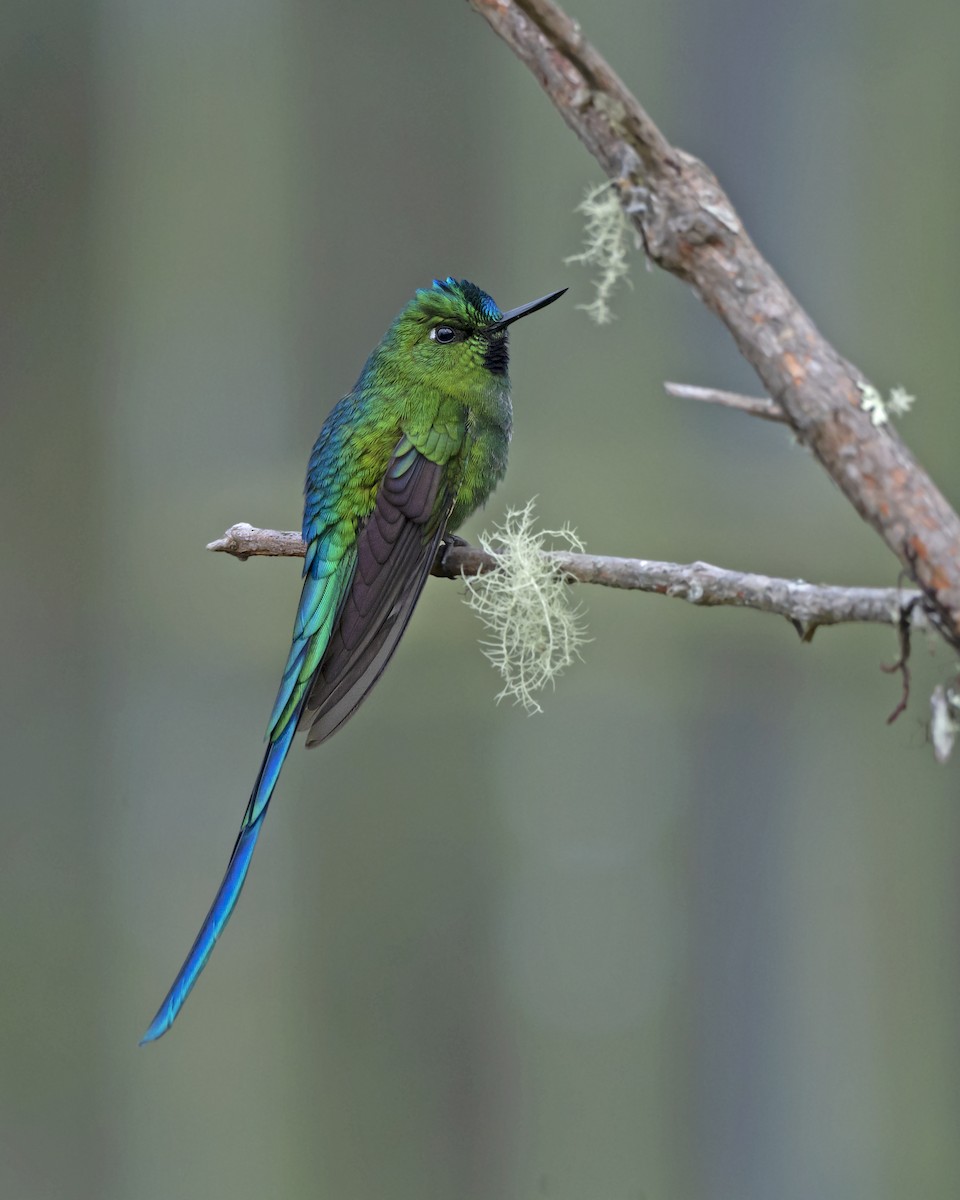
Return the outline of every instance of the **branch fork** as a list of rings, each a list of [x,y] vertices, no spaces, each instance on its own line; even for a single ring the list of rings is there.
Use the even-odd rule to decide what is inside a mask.
[[[770,401],[733,404],[768,419],[785,421],[825,469],[864,520],[871,525],[919,585],[938,615],[937,632],[960,652],[960,518],[888,424],[876,425],[861,405],[868,379],[830,344],[751,241],[741,219],[712,172],[698,159],[673,146],[573,20],[553,0],[470,0],[473,6],[530,70],[562,116],[611,179],[651,261],[682,279],[727,327],[741,353],[753,366]]]

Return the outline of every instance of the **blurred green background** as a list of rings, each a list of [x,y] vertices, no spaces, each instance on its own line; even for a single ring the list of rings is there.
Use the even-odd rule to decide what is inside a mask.
[[[911,708],[888,729],[900,682],[878,670],[897,655],[890,630],[826,630],[807,648],[777,619],[584,588],[592,642],[535,719],[502,704],[456,584],[432,580],[393,665],[360,715],[323,750],[293,752],[246,893],[224,941],[172,1034],[149,1050],[136,1047],[219,882],[253,776],[299,590],[297,562],[228,560],[203,550],[231,522],[296,527],[306,460],[318,427],[398,308],[436,273],[469,276],[509,307],[566,284],[571,294],[512,337],[516,426],[509,477],[469,535],[535,494],[543,524],[574,523],[591,551],[720,564],[832,582],[895,584],[899,567],[785,430],[664,396],[664,378],[756,391],[726,334],[684,288],[637,259],[614,326],[596,329],[575,306],[590,299],[589,272],[562,263],[582,242],[576,204],[600,172],[522,67],[465,3],[178,0],[6,1],[0,43],[0,406],[3,837],[0,847],[0,1195],[16,1200],[292,1197],[563,1200],[923,1200],[960,1195],[960,806],[956,767],[937,768],[925,739],[926,696],[951,663],[938,645],[916,644]],[[884,389],[901,383],[921,398],[903,433],[957,504],[956,318],[960,301],[959,7],[938,1],[580,0],[575,14],[670,137],[715,168],[756,239],[827,334]]]

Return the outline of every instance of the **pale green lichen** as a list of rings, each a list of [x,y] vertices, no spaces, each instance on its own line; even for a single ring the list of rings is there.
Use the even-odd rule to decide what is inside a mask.
[[[630,226],[613,185],[606,182],[589,190],[577,210],[585,217],[584,250],[563,260],[566,264],[575,263],[598,268],[600,274],[593,281],[595,296],[591,303],[577,306],[599,325],[605,324],[615,319],[609,301],[620,280],[629,281],[628,257],[630,237]]]
[[[861,393],[861,407],[870,417],[873,424],[879,427],[889,422],[891,416],[902,416],[909,412],[915,402],[915,397],[907,392],[901,385],[892,389],[888,399],[884,400],[881,394],[874,386],[861,381],[857,385]]]
[[[944,765],[949,759],[960,729],[960,695],[951,687],[945,688],[939,684],[933,689],[931,697],[931,711],[930,736],[937,762]]]
[[[585,641],[581,609],[570,601],[570,588],[543,553],[546,543],[561,543],[563,549],[581,553],[583,546],[571,528],[534,531],[533,524],[534,501],[530,501],[520,510],[509,510],[502,525],[480,536],[480,546],[497,560],[497,570],[466,578],[466,602],[485,625],[488,635],[480,644],[485,655],[501,675],[504,685],[496,700],[508,698],[522,705],[528,713],[543,711],[533,695],[551,683],[574,661]]]
[[[909,412],[915,402],[916,397],[908,393],[903,387],[898,385],[891,390],[888,402],[888,410],[895,416],[901,416]]]

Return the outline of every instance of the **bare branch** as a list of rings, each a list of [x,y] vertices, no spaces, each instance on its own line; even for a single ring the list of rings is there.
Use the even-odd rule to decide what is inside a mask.
[[[895,589],[829,586],[729,570],[701,562],[686,565],[638,559],[570,553],[546,553],[547,557],[569,581],[670,596],[704,607],[720,606],[743,607],[783,616],[793,623],[803,639],[809,641],[818,627],[846,623],[878,623],[902,628],[905,620],[915,628],[926,628],[920,591]],[[223,537],[207,545],[209,550],[228,553],[242,560],[257,556],[304,557],[305,547],[298,532],[259,529],[242,522],[228,529]],[[451,545],[438,560],[432,573],[444,578],[455,579],[496,569],[495,557],[469,545]]]
[[[304,558],[305,554],[305,546],[300,533],[296,531],[281,531],[256,528],[247,523],[240,522],[227,529],[222,537],[208,544],[206,548],[210,551],[228,553],[244,561],[250,557],[262,556],[275,557],[283,556]]]
[[[717,389],[671,382],[665,382],[663,386],[667,393],[676,397],[721,405],[756,416],[762,419],[782,423],[789,423],[789,419],[784,411],[768,398],[747,396]]]
[[[735,209],[708,168],[696,158],[672,146],[602,56],[584,38],[579,27],[551,0],[470,0],[472,4],[533,73],[562,116],[611,178],[651,260],[685,281],[724,324],[797,435],[821,463],[866,522],[870,523],[921,586],[937,613],[939,632],[960,650],[960,519],[890,426],[875,426],[860,405],[867,378],[829,343],[750,240]]]

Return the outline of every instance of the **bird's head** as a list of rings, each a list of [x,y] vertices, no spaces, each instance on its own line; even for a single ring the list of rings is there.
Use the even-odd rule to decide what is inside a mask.
[[[420,289],[398,315],[383,342],[395,369],[423,383],[454,390],[481,386],[506,375],[508,363],[507,329],[513,322],[551,303],[564,293],[566,288],[507,312],[501,312],[491,297],[470,281],[450,278],[434,281],[433,287]]]

